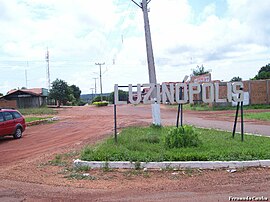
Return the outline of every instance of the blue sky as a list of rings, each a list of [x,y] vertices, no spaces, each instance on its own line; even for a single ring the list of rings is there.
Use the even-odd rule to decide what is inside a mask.
[[[107,0],[93,1],[79,0],[75,3],[71,0],[0,0],[0,92],[5,94],[10,89],[26,86],[25,71],[27,69],[27,87],[47,87],[45,54],[48,46],[50,54],[50,69],[51,81],[60,78],[71,84],[79,86],[83,93],[91,93],[90,88],[94,87],[94,78],[98,76],[99,67],[94,64],[106,62],[102,67],[103,77],[103,92],[111,92],[115,83],[122,85],[142,83],[148,83],[148,72],[146,62],[146,55],[142,11],[130,0]],[[166,0],[168,1],[154,0],[149,3],[150,10],[149,14],[157,76],[157,82],[174,81],[181,81],[185,75],[190,75],[197,65],[204,65],[207,69],[211,69],[213,79],[227,81],[235,76],[239,76],[246,80],[255,76],[260,68],[269,63],[270,27],[269,21],[270,17],[269,11],[270,1],[266,0]],[[99,93],[99,81],[97,85]]]

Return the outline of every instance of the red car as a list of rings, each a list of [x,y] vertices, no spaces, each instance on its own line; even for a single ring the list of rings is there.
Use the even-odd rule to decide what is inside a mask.
[[[18,111],[14,109],[1,109],[0,107],[0,136],[13,135],[14,139],[18,139],[22,137],[22,134],[25,130],[26,126],[24,117]]]

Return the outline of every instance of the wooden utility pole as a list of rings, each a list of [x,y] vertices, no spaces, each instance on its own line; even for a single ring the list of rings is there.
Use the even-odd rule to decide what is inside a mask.
[[[92,89],[92,102],[94,98],[93,91],[95,88],[90,88],[91,91]]]
[[[149,22],[148,13],[147,4],[150,2],[145,0],[142,0],[142,7],[144,19],[145,29],[146,48],[147,52],[147,59],[148,63],[149,79],[150,83],[154,83],[155,84],[157,83],[156,79],[156,75],[155,68],[153,52],[152,45],[151,35]]]
[[[102,87],[102,77],[101,66],[106,64],[104,63],[96,63],[94,64],[99,65],[100,69],[100,87],[101,97],[101,101],[103,101]]]
[[[149,82],[156,85],[157,83],[155,68],[154,58],[152,44],[150,28],[148,14],[148,10],[147,6],[150,2],[152,0],[142,0],[141,5],[140,5],[136,2],[133,0],[132,0],[137,6],[141,8],[143,12],[144,22],[145,34],[146,46],[147,56],[148,68],[149,78]],[[154,104],[152,104],[152,112],[153,124],[157,125],[161,125],[160,116],[160,105],[156,103]],[[157,92],[155,89],[152,94],[152,99],[157,99]]]

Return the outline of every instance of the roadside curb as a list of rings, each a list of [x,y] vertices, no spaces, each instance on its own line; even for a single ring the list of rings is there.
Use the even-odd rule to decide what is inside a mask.
[[[26,123],[26,125],[27,127],[36,125],[43,124],[49,122],[51,122],[59,120],[57,117],[53,117],[53,118],[42,119],[42,120],[33,121]]]
[[[270,167],[270,160],[265,160],[243,161],[190,161],[160,162],[138,162],[120,161],[116,162],[96,161],[83,161],[79,159],[75,159],[73,163],[75,167],[81,167],[86,166],[92,168],[105,168],[105,167],[117,169],[134,169],[138,167],[144,169],[142,168],[153,169],[171,169],[169,168],[178,169],[208,169],[231,168],[236,168],[259,167]]]
[[[46,119],[42,120],[33,121],[26,123],[26,126],[32,126],[42,124],[48,122],[48,120]]]

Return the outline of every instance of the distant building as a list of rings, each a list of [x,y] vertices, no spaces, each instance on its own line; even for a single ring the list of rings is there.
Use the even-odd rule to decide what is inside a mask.
[[[39,107],[43,106],[47,104],[48,90],[44,88],[35,88],[31,89],[28,89],[12,90],[7,93],[8,94],[0,98],[1,100],[14,101],[15,99],[17,106],[17,108],[26,108]]]
[[[205,74],[197,76],[191,76],[190,81],[190,82],[195,83],[200,83],[211,82],[211,73],[206,73],[208,74]]]

